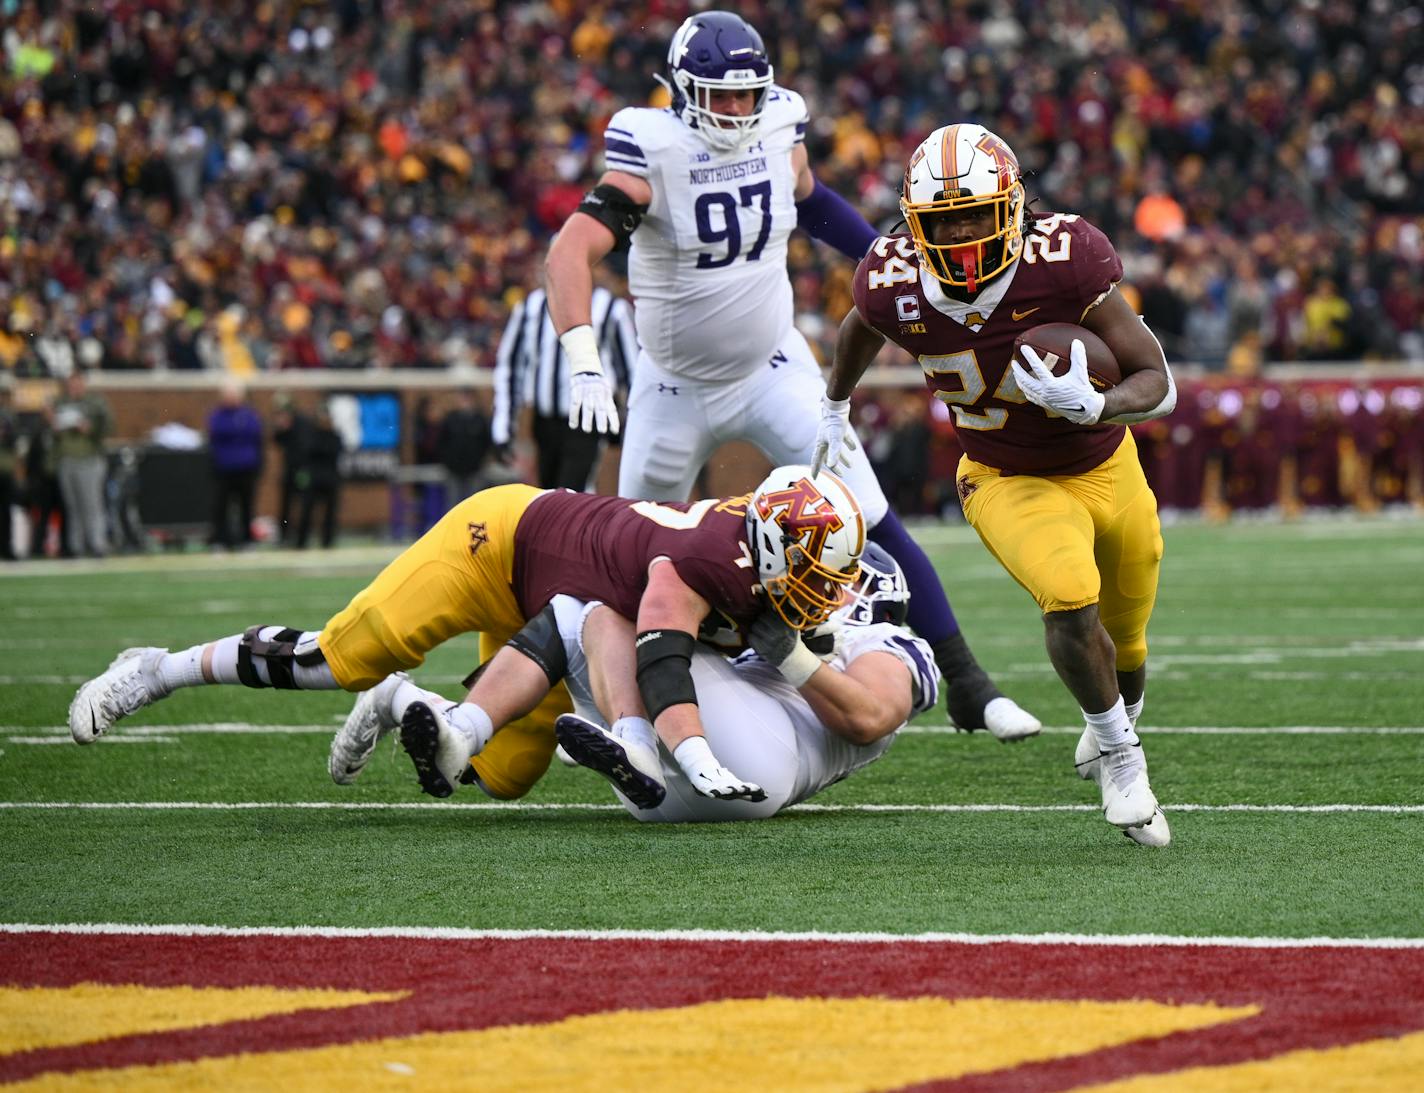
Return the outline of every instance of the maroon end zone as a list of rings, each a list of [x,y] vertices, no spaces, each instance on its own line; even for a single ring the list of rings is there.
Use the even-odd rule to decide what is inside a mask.
[[[1347,947],[1263,948],[1220,946],[916,942],[632,940],[557,938],[430,940],[400,937],[170,936],[45,933],[0,934],[0,986],[63,987],[85,982],[155,986],[319,988],[413,992],[408,999],[330,1011],[314,1011],[0,1056],[0,1082],[48,1073],[187,1060],[259,1047],[266,1051],[307,1048],[378,1038],[549,1021],[608,1010],[676,1007],[728,998],[793,997],[947,997],[1120,1001],[1141,998],[1173,1004],[1257,1005],[1259,1015],[1213,1027],[917,1088],[1055,1090],[1093,1081],[1262,1058],[1301,1048],[1324,1048],[1424,1031],[1424,949]]]

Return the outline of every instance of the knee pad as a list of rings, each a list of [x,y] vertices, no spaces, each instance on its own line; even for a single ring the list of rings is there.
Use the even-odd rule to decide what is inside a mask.
[[[694,445],[676,438],[659,435],[654,440],[643,461],[641,477],[657,490],[676,492],[693,478],[699,468],[694,466]],[[677,500],[683,500],[687,491],[683,490]]]
[[[313,632],[304,638],[304,631],[260,624],[247,629],[240,640],[237,652],[237,673],[243,685],[253,688],[299,689],[295,677],[295,667],[313,668],[321,665],[326,661]],[[256,666],[258,658],[262,661],[271,684],[264,682]]]
[[[566,651],[553,606],[549,604],[508,641],[507,646],[516,650],[535,663],[545,674],[551,687],[562,681],[568,670]]]

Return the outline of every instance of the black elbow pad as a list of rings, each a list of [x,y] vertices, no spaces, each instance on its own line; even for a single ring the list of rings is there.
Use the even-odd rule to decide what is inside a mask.
[[[639,633],[636,640],[637,682],[649,719],[653,720],[670,706],[698,702],[690,668],[695,641],[692,635],[682,631],[651,630]]]

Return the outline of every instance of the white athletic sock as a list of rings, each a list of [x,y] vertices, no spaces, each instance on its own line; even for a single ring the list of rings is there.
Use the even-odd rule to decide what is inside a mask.
[[[1125,705],[1125,712],[1134,730],[1139,720],[1144,706],[1145,698],[1145,692],[1135,702]]]
[[[1106,711],[1096,714],[1083,711],[1087,725],[1093,732],[1101,751],[1110,751],[1126,743],[1137,743],[1138,739],[1128,716],[1123,699],[1120,695],[1115,704]]]
[[[469,742],[472,748],[472,755],[481,752],[495,731],[492,722],[483,708],[473,703],[466,702],[456,703],[435,692],[420,687],[407,679],[398,678],[398,682],[390,701],[390,709],[395,720],[399,722],[412,702],[423,702],[441,711],[452,728],[461,733]]]
[[[491,719],[483,708],[474,703],[463,702],[455,705],[445,713],[449,724],[463,735],[470,742],[473,754],[478,754],[488,743],[493,734],[494,729]]]
[[[611,727],[611,734],[622,740],[647,747],[657,752],[658,738],[651,722],[644,718],[631,716],[618,719]]]
[[[442,710],[451,703],[447,698],[434,692],[418,686],[408,679],[397,676],[390,676],[377,687],[385,687],[394,684],[389,700],[390,711],[395,722],[400,722],[407,708],[414,702],[424,702]]]
[[[207,683],[202,671],[202,658],[207,642],[185,650],[165,654],[159,661],[157,670],[160,684],[167,693],[178,688],[203,685]]]

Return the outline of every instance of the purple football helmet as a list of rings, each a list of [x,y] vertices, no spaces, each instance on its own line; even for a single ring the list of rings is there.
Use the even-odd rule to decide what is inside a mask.
[[[668,55],[669,78],[666,82],[672,97],[671,108],[713,148],[731,150],[747,142],[760,121],[767,94],[774,77],[760,34],[742,18],[730,12],[712,11],[688,17],[673,36]],[[751,90],[757,94],[752,112],[744,117],[710,110],[711,92]]]
[[[850,586],[849,602],[836,613],[843,622],[852,625],[867,625],[888,622],[898,626],[905,625],[910,594],[906,578],[897,561],[877,543],[867,542],[860,558],[861,567],[860,578]]]

